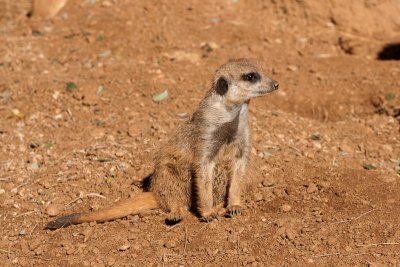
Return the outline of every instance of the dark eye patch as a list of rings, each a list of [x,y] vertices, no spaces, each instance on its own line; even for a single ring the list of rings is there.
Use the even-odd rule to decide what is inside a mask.
[[[244,74],[242,75],[242,79],[245,81],[250,81],[248,82],[254,83],[260,80],[261,78],[260,74],[256,72],[249,72],[251,73]]]
[[[217,82],[215,86],[215,88],[216,92],[220,95],[224,95],[228,90],[229,85],[228,84],[227,80],[223,77],[220,77]]]

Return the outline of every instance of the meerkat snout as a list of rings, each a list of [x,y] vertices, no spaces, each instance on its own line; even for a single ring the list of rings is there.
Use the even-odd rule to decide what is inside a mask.
[[[272,82],[273,85],[272,86],[274,90],[277,90],[279,87],[279,83],[278,82],[273,80],[273,84]]]
[[[273,92],[279,88],[279,83],[276,81],[266,76],[264,76],[260,83],[260,89],[258,90],[257,91],[262,95]]]
[[[259,78],[248,80],[249,77],[247,75],[245,81],[250,81],[248,82],[253,83],[248,86],[252,93],[251,92],[251,97],[256,97],[264,95],[272,92],[278,89],[280,84],[276,81],[263,74],[259,74],[257,73],[259,76]]]

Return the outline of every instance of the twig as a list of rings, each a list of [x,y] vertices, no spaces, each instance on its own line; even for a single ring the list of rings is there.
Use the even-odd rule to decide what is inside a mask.
[[[167,231],[171,231],[173,229],[182,225],[183,224],[175,224],[171,226],[165,225],[165,227]]]
[[[203,224],[205,225],[201,227],[199,231],[201,234],[203,230],[203,229],[209,226],[209,224],[207,223],[205,224]]]
[[[15,254],[15,252],[9,251],[8,250],[0,249],[0,252],[2,252],[10,254]]]
[[[31,211],[20,214],[15,216],[16,218],[22,216],[27,215],[32,213],[36,213],[35,209],[34,211]]]
[[[356,217],[355,217],[345,220],[333,222],[330,224],[335,224],[344,223],[356,220],[372,212],[373,211],[377,210],[378,209],[373,209],[368,211],[364,213],[363,213],[360,215]]]
[[[25,182],[21,184],[10,190],[12,191],[17,190],[21,187],[22,187],[26,185],[30,183],[29,182]]]
[[[343,255],[346,257],[350,257],[362,255],[371,254],[367,252],[362,252],[364,253],[359,253],[353,254]]]
[[[106,199],[106,197],[100,194],[96,193],[88,193],[83,196],[85,197],[93,197],[91,196],[99,197],[105,199]]]
[[[287,146],[292,149],[296,152],[301,156],[303,155],[303,152],[299,149],[293,146]]]
[[[237,257],[239,261],[240,255],[240,249],[239,251],[240,247],[240,240],[239,235],[238,233],[237,246]]]
[[[32,234],[36,228],[38,224],[37,222],[32,229],[29,234],[29,237],[33,236],[32,235]]]
[[[48,259],[37,256],[25,255],[17,253],[17,252],[5,250],[4,249],[0,249],[0,253],[1,252],[9,254],[14,254],[18,257],[24,257],[31,258],[40,259],[45,261],[49,261],[53,259]]]
[[[105,199],[106,199],[106,197],[101,195],[97,193],[89,193],[85,194],[81,192],[80,193],[79,197],[78,197],[75,199],[66,204],[65,207],[67,207],[73,203],[86,197],[89,197],[94,196],[99,197]]]
[[[331,253],[316,255],[312,256],[315,258],[328,257],[333,256],[337,256],[341,254],[338,252],[334,252],[336,253]]]
[[[184,256],[186,254],[186,250],[188,241],[187,236],[188,235],[187,231],[187,227],[185,224],[185,240],[183,254]]]
[[[370,247],[384,245],[400,245],[400,243],[396,242],[385,242],[381,243],[373,243],[365,245],[355,245],[358,247]]]
[[[162,259],[162,266],[165,266],[166,261],[168,264],[167,257],[168,256],[175,257],[180,258],[178,257],[183,257],[183,255],[177,254],[168,254],[164,253]]]
[[[80,194],[78,198],[76,198],[65,205],[65,207],[67,207],[73,203],[83,198],[84,195],[81,191]]]
[[[351,257],[360,255],[371,254],[367,252],[358,253],[354,254],[345,254],[338,252],[334,252],[336,253],[330,253],[317,255],[311,256],[315,258],[320,258],[333,256],[337,256],[341,255],[345,257]]]
[[[0,181],[9,181],[9,178],[0,178]]]

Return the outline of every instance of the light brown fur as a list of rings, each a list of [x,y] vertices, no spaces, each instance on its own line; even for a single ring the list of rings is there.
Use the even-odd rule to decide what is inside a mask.
[[[241,212],[241,195],[247,166],[251,149],[251,142],[250,129],[248,125],[248,106],[250,99],[269,93],[278,88],[278,84],[263,74],[261,68],[253,62],[245,59],[231,61],[221,66],[215,73],[212,87],[190,119],[179,128],[173,138],[161,148],[155,162],[155,168],[150,180],[150,192],[110,208],[92,213],[84,213],[65,216],[47,224],[47,228],[53,229],[76,223],[95,221],[106,221],[137,213],[141,210],[160,208],[169,214],[167,220],[174,222],[179,222],[187,211],[195,209],[203,221],[209,221],[225,212],[231,217]]]

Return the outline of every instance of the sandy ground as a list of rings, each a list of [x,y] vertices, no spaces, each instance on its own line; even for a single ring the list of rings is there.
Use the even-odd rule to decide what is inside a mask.
[[[385,59],[399,59],[399,1],[312,1],[154,1],[105,1],[71,0],[55,18],[44,21],[21,16],[0,18],[0,260],[3,266],[400,266],[400,126],[400,66],[397,60],[378,60],[379,54]],[[153,165],[152,160],[159,147],[192,112],[210,85],[212,72],[229,58],[257,58],[268,74],[280,82],[280,90],[269,96],[252,101],[250,114],[253,142],[251,174],[259,178],[252,195],[247,195],[244,214],[232,219],[226,218],[203,224],[194,215],[174,226],[165,226],[163,212],[154,211],[102,224],[83,224],[54,231],[42,230],[51,215],[98,209],[142,192],[133,182],[151,172]],[[167,90],[170,96],[159,102],[153,101],[153,96]]]

